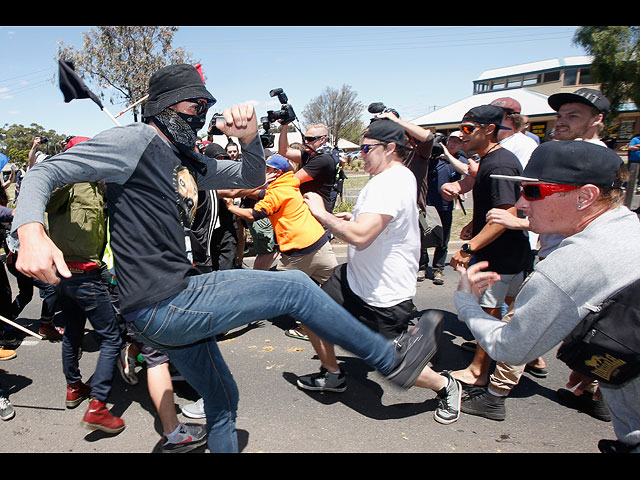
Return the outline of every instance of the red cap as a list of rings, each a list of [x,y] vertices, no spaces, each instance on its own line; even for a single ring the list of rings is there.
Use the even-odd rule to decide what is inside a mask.
[[[519,102],[514,99],[510,97],[501,97],[491,102],[491,105],[499,106],[505,110],[509,114],[515,113],[520,115],[521,111],[521,106]]]
[[[77,144],[85,141],[91,139],[88,137],[73,136],[69,141],[65,147],[65,151]]]

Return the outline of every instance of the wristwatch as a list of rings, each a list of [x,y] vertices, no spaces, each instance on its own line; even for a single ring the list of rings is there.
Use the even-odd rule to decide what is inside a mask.
[[[462,245],[460,249],[463,253],[467,253],[468,254],[473,255],[474,252],[472,250],[469,243],[466,243]]]

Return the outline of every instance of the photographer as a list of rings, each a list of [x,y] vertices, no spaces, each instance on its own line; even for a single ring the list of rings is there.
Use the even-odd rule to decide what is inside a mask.
[[[34,166],[50,156],[38,150],[39,147],[48,143],[48,139],[46,137],[42,137],[36,136],[34,138],[32,146],[28,155],[28,161],[29,159],[27,170],[31,169]]]
[[[459,180],[462,174],[468,174],[468,160],[462,148],[461,136],[459,131],[453,131],[446,140],[446,145],[444,135],[437,133],[428,170],[428,179],[427,204],[436,208],[442,224],[443,232],[442,244],[436,247],[433,259],[433,284],[438,285],[444,285],[443,271],[445,266],[451,229],[454,201],[444,199],[440,191],[441,186],[445,183]],[[424,248],[425,268],[429,264],[428,254]]]
[[[287,124],[281,122],[283,128],[279,137],[278,148],[278,153],[299,166],[294,176],[301,181],[300,187],[301,193],[316,192],[322,197],[326,210],[332,212],[335,204],[335,196],[333,192],[337,171],[337,162],[331,153],[333,149],[328,142],[329,138],[329,132],[328,127],[322,124],[315,124],[308,126],[303,138],[304,151],[290,147],[287,135]]]
[[[434,142],[434,136],[432,132],[417,125],[403,121],[394,110],[382,106],[382,110],[379,114],[375,112],[376,108],[379,104],[371,104],[369,107],[369,112],[374,113],[375,118],[388,119],[393,121],[400,125],[404,129],[407,145],[411,147],[411,151],[403,161],[403,164],[414,174],[417,184],[417,204],[419,213],[425,211],[427,204],[427,192],[428,188],[427,179],[428,168]],[[427,250],[426,246],[421,245],[418,275],[418,281],[424,280],[426,274],[428,259]],[[421,233],[421,239],[425,237]]]

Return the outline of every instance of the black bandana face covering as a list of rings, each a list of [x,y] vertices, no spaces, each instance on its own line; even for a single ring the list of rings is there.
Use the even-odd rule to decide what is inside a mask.
[[[206,120],[206,113],[199,115],[192,115],[179,112],[175,111],[175,113],[191,127],[195,134],[203,128],[205,124]]]
[[[195,148],[197,137],[196,133],[204,126],[206,114],[202,115],[192,115],[182,114],[170,108],[167,108],[151,118],[156,125],[175,147],[190,159],[196,161],[198,169],[206,169],[206,165],[202,161],[195,152]]]

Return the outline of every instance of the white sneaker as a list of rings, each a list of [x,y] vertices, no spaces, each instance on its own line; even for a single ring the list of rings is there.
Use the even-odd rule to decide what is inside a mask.
[[[128,349],[129,343],[128,345],[123,346],[120,352],[120,355],[117,364],[122,377],[128,384],[132,385],[136,385],[138,382],[138,378],[135,372],[136,359],[128,356]]]
[[[182,408],[182,414],[189,418],[200,419],[206,417],[204,410],[204,403],[202,398],[193,403],[187,404]]]

